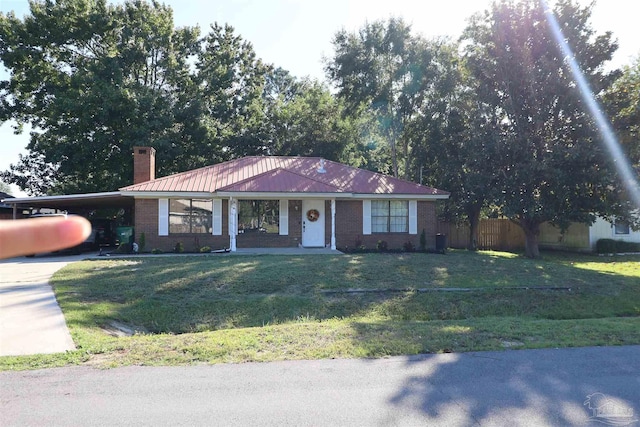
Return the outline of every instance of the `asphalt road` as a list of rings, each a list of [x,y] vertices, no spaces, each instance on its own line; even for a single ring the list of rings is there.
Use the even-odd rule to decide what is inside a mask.
[[[180,425],[267,426],[537,426],[636,425],[640,412],[640,346],[620,347],[506,351],[400,357],[372,360],[331,360],[183,367],[133,367],[105,370],[80,367],[21,372],[0,372],[0,422],[2,426]]]

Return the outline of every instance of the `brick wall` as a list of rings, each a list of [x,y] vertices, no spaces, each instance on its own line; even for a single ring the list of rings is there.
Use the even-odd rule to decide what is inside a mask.
[[[386,241],[389,249],[400,249],[409,241],[418,249],[420,242],[420,234],[424,228],[427,242],[427,248],[431,249],[435,248],[435,236],[437,232],[437,221],[435,207],[435,202],[425,201],[418,201],[417,206],[418,223],[417,225],[418,235],[411,235],[407,233],[375,233],[368,235],[362,235],[362,201],[356,200],[336,201],[336,245],[338,249],[347,247],[352,249],[356,247],[356,241],[361,241],[363,245],[369,249],[375,248],[379,240]]]
[[[420,234],[424,228],[427,239],[427,248],[435,248],[436,222],[435,202],[419,201],[417,205],[418,221],[418,235],[411,235],[404,233],[378,233],[362,236],[362,201],[354,200],[337,200],[336,205],[336,248],[354,248],[357,238],[368,248],[375,248],[379,240],[386,241],[389,249],[400,249],[408,240],[418,249]],[[135,199],[135,225],[136,241],[139,240],[140,233],[145,233],[147,251],[157,248],[166,251],[172,251],[178,241],[183,244],[185,251],[195,251],[196,247],[209,246],[213,249],[229,248],[228,221],[228,200],[222,200],[222,236],[206,234],[171,234],[167,236],[158,236],[158,201],[154,199]],[[290,200],[288,216],[289,220],[289,234],[285,236],[257,232],[238,234],[237,239],[237,248],[268,247],[297,247],[301,241],[302,214],[301,210],[302,200]],[[331,202],[325,201],[325,243],[330,245],[331,235]]]
[[[136,199],[135,204],[135,227],[136,241],[139,241],[140,235],[143,231],[145,234],[146,245],[145,250],[150,251],[154,249],[159,249],[166,252],[172,251],[178,242],[182,243],[185,251],[192,252],[203,246],[208,246],[214,249],[229,248],[229,241],[227,221],[223,221],[223,228],[221,236],[214,236],[208,233],[198,234],[171,234],[167,236],[158,236],[158,199]],[[227,204],[223,200],[223,218],[226,218],[227,212]]]
[[[158,199],[135,199],[135,225],[136,241],[139,241],[140,233],[145,232],[146,245],[145,250],[150,251],[155,248],[160,249],[166,252],[172,251],[178,241],[183,244],[185,251],[195,251],[197,247],[209,246],[213,249],[229,248],[230,244],[228,221],[228,200],[222,200],[222,236],[214,236],[208,233],[198,234],[170,234],[166,236],[158,236]],[[289,236],[254,232],[239,234],[236,240],[237,248],[268,247],[297,247],[301,238],[301,201],[289,201]]]

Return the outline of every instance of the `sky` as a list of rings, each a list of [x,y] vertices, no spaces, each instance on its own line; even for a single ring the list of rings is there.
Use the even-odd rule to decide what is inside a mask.
[[[341,29],[355,31],[368,22],[391,17],[401,17],[412,25],[413,31],[428,38],[445,36],[457,38],[465,27],[467,18],[479,11],[486,9],[491,0],[322,0],[163,0],[174,9],[174,21],[176,26],[190,26],[199,25],[204,34],[213,22],[230,24],[242,38],[252,43],[258,57],[264,61],[286,69],[299,78],[308,76],[324,80],[323,57],[330,57],[333,51],[331,41],[334,34]],[[617,67],[631,63],[632,59],[640,54],[640,31],[637,26],[640,13],[640,0],[597,0],[592,13],[592,24],[598,33],[612,31],[619,44],[619,48],[610,66]],[[25,153],[25,147],[28,142],[28,132],[15,136],[9,122],[0,125],[0,170],[7,170],[10,164],[19,162],[18,154]],[[0,0],[0,12],[14,11],[19,18],[28,13],[28,0]],[[5,69],[0,66],[0,81],[9,78]],[[13,195],[20,196],[27,195],[13,186]],[[578,0],[582,4],[588,4],[591,0]]]

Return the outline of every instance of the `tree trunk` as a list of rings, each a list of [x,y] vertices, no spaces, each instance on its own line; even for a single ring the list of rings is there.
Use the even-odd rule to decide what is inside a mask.
[[[470,229],[468,247],[467,245],[468,250],[473,251],[478,251],[478,237],[480,214],[480,207],[475,206],[470,209],[469,216]]]
[[[395,141],[392,141],[391,145],[392,157],[393,176],[398,179],[398,170],[397,157],[397,153]]]
[[[398,172],[397,153],[396,140],[395,135],[391,134],[393,133],[388,133],[388,140],[391,150],[392,163],[393,173],[394,178],[398,178]]]
[[[410,180],[409,177],[410,170],[409,145],[409,141],[404,140],[403,143],[404,166],[404,171],[403,175],[405,180]]]
[[[519,224],[522,228],[525,234],[525,255],[529,258],[539,258],[540,256],[538,241],[540,224],[536,222],[520,219]]]

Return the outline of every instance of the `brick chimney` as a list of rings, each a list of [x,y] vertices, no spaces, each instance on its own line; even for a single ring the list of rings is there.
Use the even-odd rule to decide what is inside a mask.
[[[134,147],[134,176],[133,185],[155,179],[155,156],[156,150],[152,147]]]

